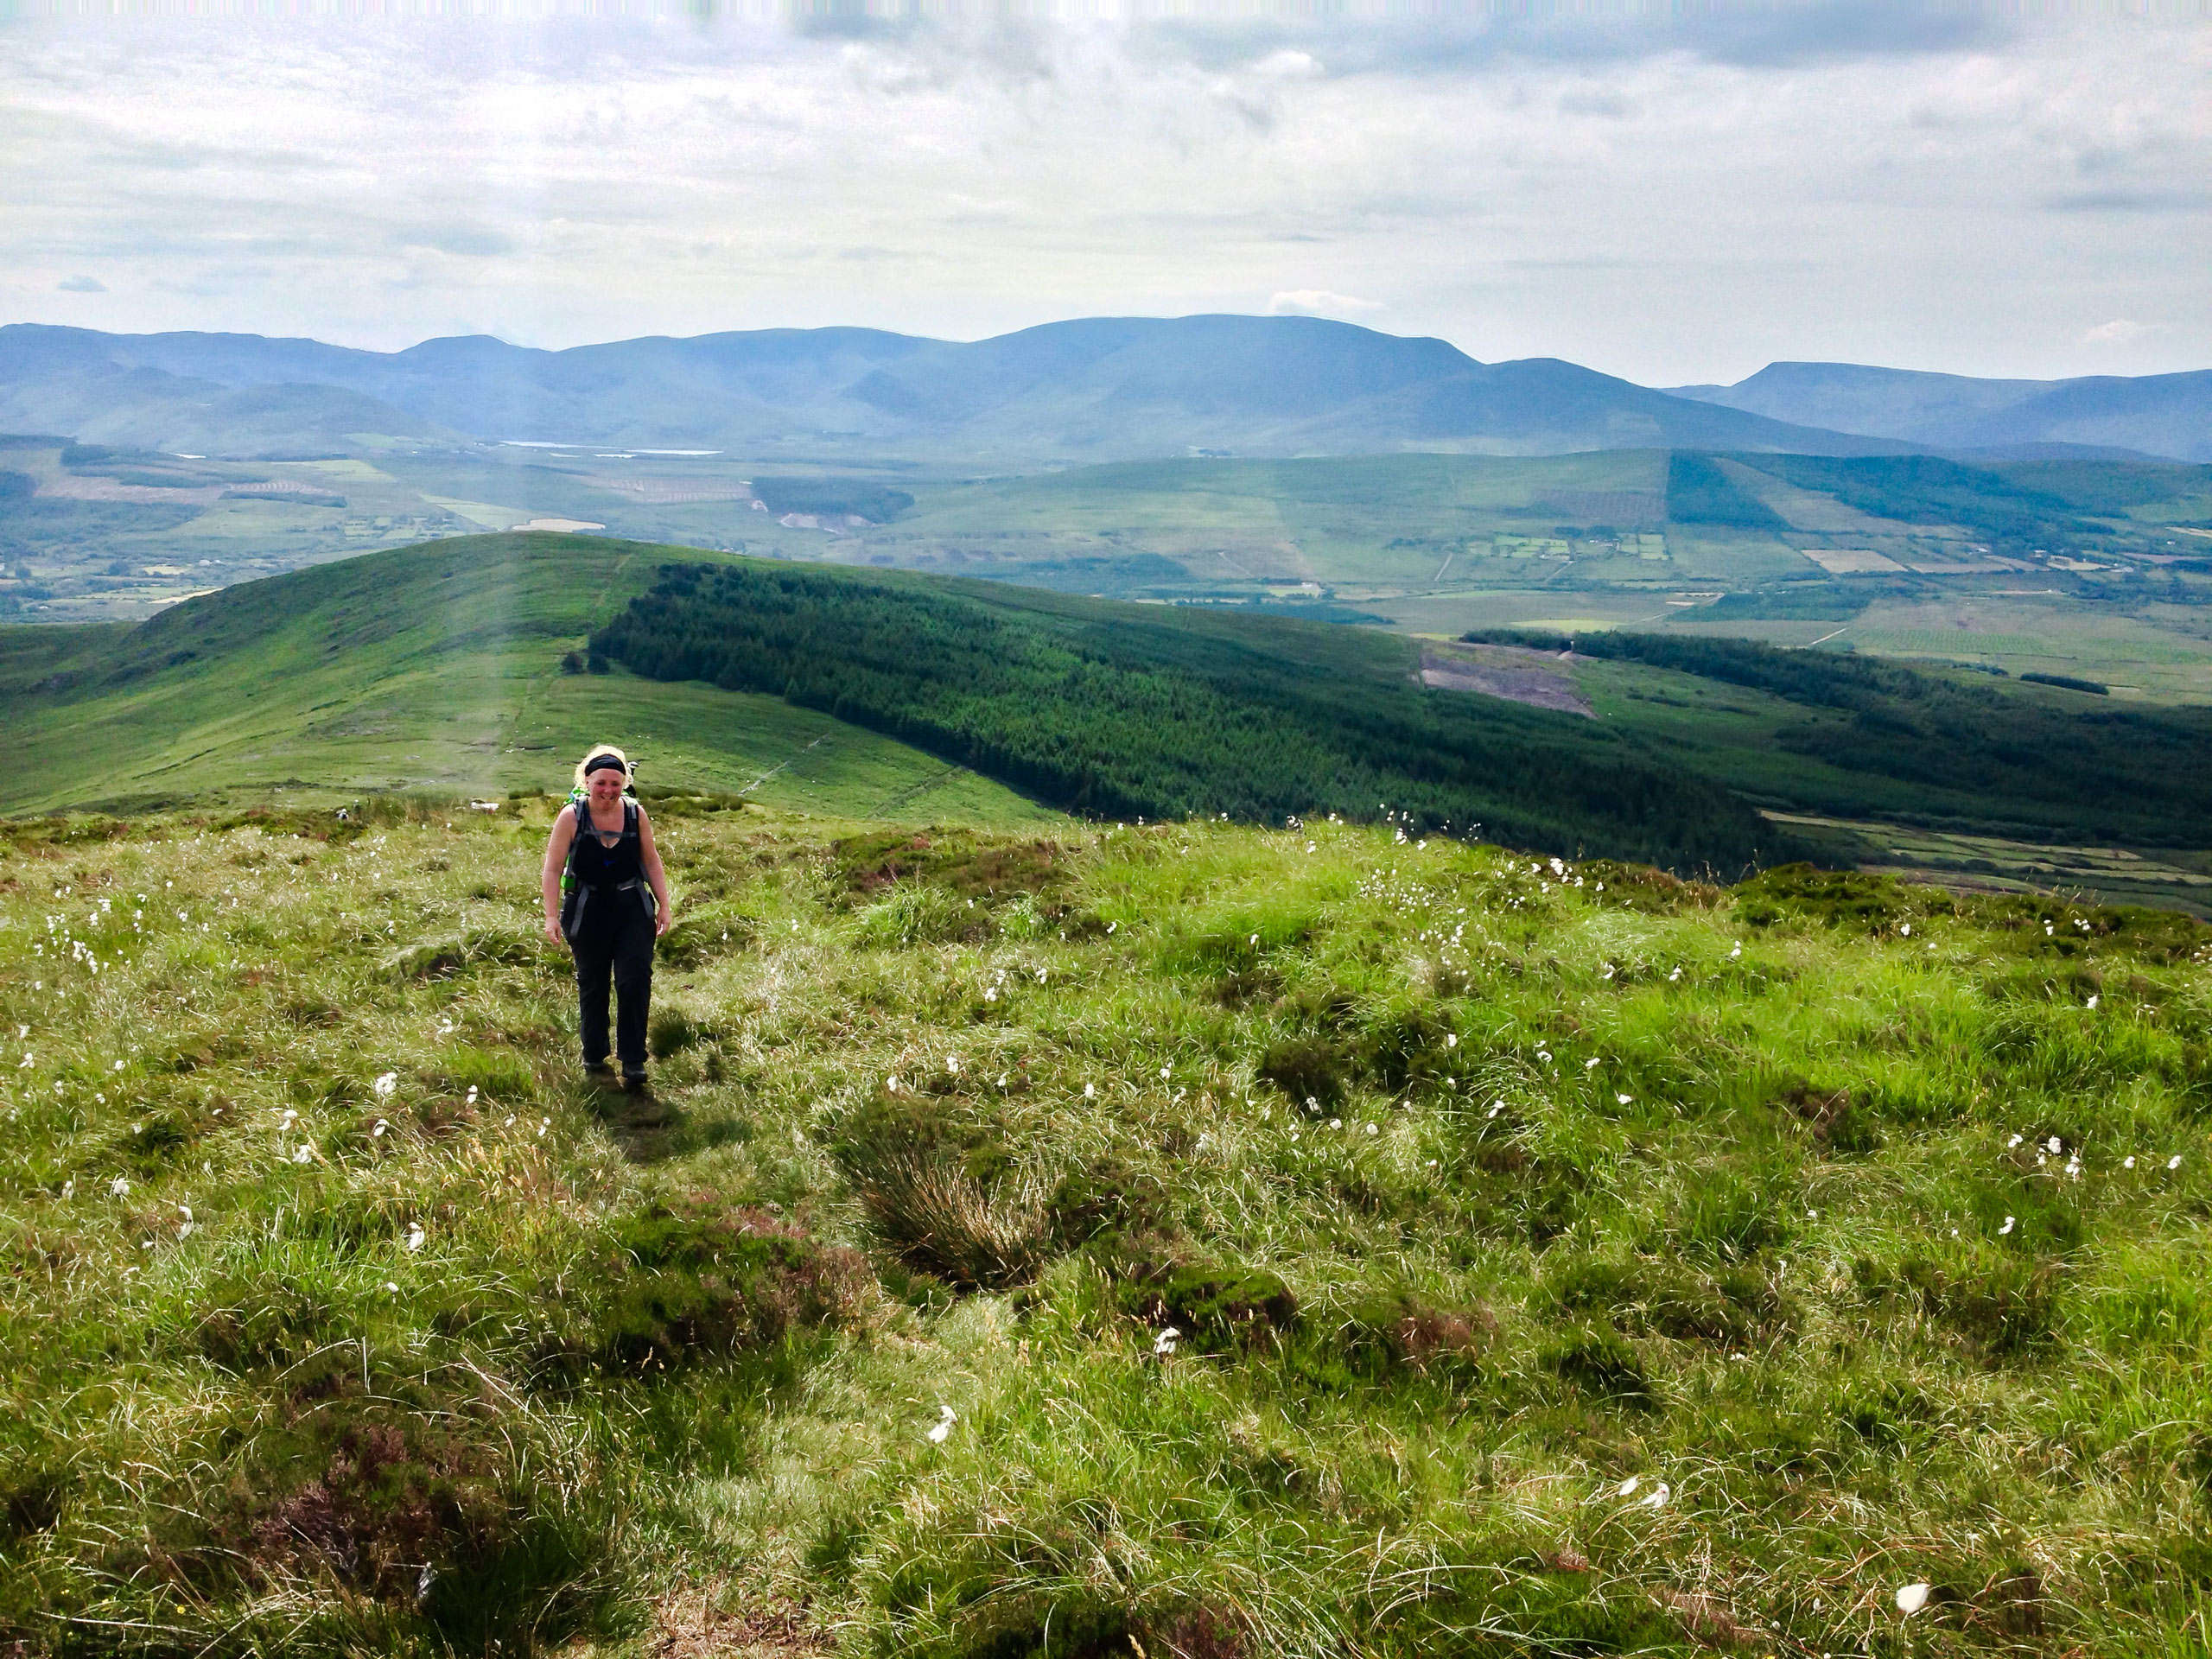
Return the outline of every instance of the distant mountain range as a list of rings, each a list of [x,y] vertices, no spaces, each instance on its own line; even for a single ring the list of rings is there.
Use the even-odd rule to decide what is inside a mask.
[[[125,336],[23,324],[0,328],[0,429],[64,433],[85,442],[223,454],[447,438],[853,456],[918,455],[1026,463],[1181,455],[1198,449],[1273,455],[1428,449],[1522,455],[1643,447],[1849,454],[1900,453],[1911,446],[1812,429],[1651,390],[1553,359],[1483,365],[1440,340],[1402,338],[1318,319],[1205,316],[1171,320],[1093,319],[1052,324],[967,345],[861,329],[779,330],[632,340],[549,353],[480,337],[435,340],[393,354],[353,350],[308,340],[195,334]]]
[[[2052,454],[2212,461],[2212,370],[2139,378],[2093,377],[2053,381],[1990,379],[1839,363],[1780,362],[1732,386],[1698,385],[1671,388],[1672,394],[1791,423],[1894,439],[1939,450],[1995,454],[2007,459],[2036,459]]]
[[[906,456],[1011,464],[1142,458],[1213,451],[1258,456],[1428,450],[1516,455],[1662,448],[1862,456],[1956,447],[2089,454],[2112,450],[2210,459],[2204,420],[2212,374],[2056,383],[1991,382],[1841,365],[1778,365],[1735,387],[1646,388],[1555,359],[1482,364],[1440,340],[1402,338],[1317,318],[1203,317],[1071,320],[968,344],[855,328],[755,331],[535,351],[483,336],[435,340],[392,354],[239,334],[123,335],[37,325],[0,327],[0,430],[58,433],[88,442],[211,454],[260,455],[471,440],[861,459]]]

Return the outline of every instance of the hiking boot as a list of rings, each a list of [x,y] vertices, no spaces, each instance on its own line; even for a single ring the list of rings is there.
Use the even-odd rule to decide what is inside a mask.
[[[595,1082],[613,1081],[614,1074],[613,1068],[605,1058],[595,1060],[585,1060],[582,1068],[586,1077]]]
[[[645,1066],[626,1065],[622,1069],[622,1082],[625,1089],[633,1090],[642,1090],[647,1085],[648,1077]]]

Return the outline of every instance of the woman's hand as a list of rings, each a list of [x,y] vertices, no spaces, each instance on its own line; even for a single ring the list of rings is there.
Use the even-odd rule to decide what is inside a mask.
[[[657,908],[654,921],[656,938],[664,936],[670,929],[671,918],[669,907],[664,902]]]
[[[549,942],[557,944],[565,943],[557,918],[549,917],[544,923],[544,934]]]

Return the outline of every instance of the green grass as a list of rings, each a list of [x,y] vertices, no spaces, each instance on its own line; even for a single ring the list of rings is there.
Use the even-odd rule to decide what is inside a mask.
[[[614,741],[641,759],[648,785],[753,793],[761,800],[817,812],[1019,822],[1053,817],[1009,791],[910,747],[769,698],[563,671],[562,658],[648,582],[662,550],[584,537],[510,536],[454,539],[302,571],[171,610],[133,632],[0,628],[0,708],[36,780],[12,805],[19,811],[94,802],[141,805],[290,787],[317,801],[373,791],[427,787],[500,796],[513,789],[565,789],[573,763],[593,741]]]
[[[2212,931],[2178,918],[1777,871],[1732,893],[1325,823],[1293,834],[1201,823],[1005,836],[838,824],[669,799],[657,809],[678,907],[659,972],[652,1094],[602,1096],[576,1078],[565,961],[535,935],[537,857],[550,804],[486,817],[430,798],[327,811],[14,824],[0,891],[0,1630],[32,1651],[224,1654],[746,1650],[974,1656],[1751,1653],[2174,1655],[2201,1650],[2212,1582],[2205,1220],[2212,1207]],[[1935,1586],[1910,1619],[1895,1592]]]

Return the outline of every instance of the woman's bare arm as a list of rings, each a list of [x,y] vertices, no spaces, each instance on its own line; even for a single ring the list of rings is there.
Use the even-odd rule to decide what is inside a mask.
[[[671,924],[671,899],[663,866],[656,847],[650,822],[642,804],[639,808],[639,826],[641,863],[657,901],[656,936],[666,933]]]
[[[560,880],[575,832],[573,814],[565,809],[558,812],[550,837],[541,876],[545,936],[552,942],[561,942],[560,920],[562,900]]]

